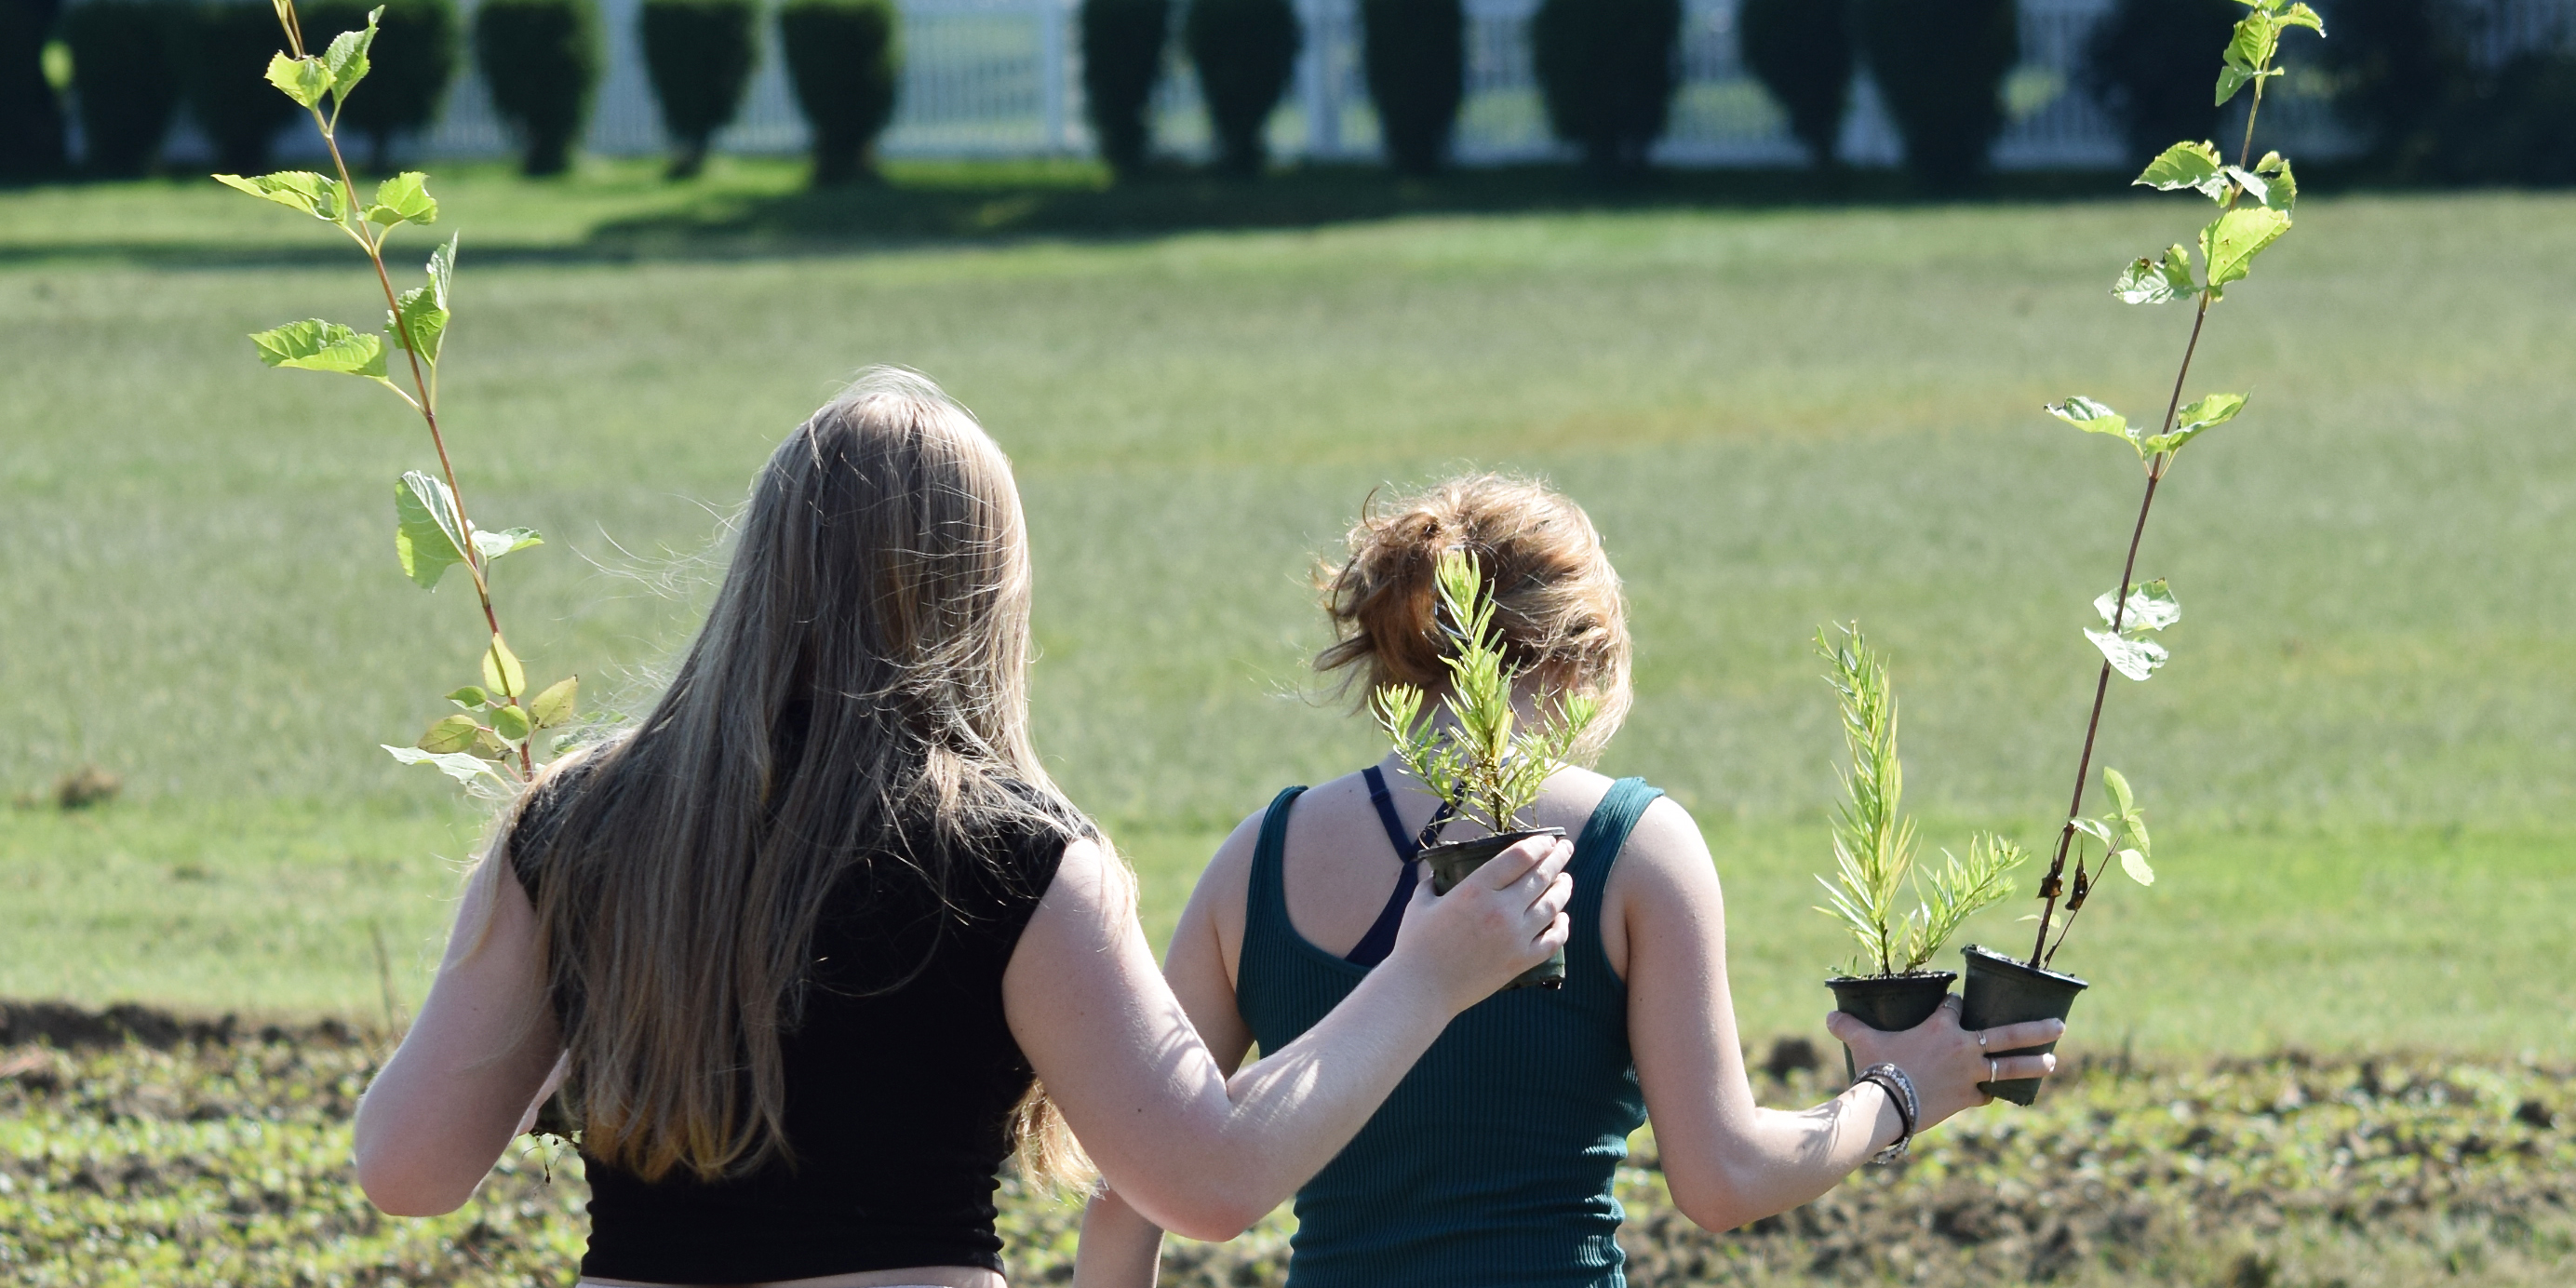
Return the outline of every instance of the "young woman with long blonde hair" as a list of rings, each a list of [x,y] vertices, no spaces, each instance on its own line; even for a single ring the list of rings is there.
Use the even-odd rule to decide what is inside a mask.
[[[1552,774],[1523,826],[1560,826],[1577,839],[1569,873],[1575,884],[1564,987],[1498,993],[1453,1022],[1345,1150],[1298,1193],[1287,1288],[1457,1285],[1461,1288],[1614,1288],[1624,1282],[1611,1177],[1631,1133],[1650,1118],[1673,1205],[1700,1225],[1721,1231],[1805,1203],[1914,1133],[1987,1099],[1977,1082],[2045,1075],[2054,1057],[1987,1055],[2056,1038],[2059,1020],[1963,1033],[1952,1002],[1912,1032],[1878,1033],[1836,1014],[1827,1025],[1874,1074],[1825,1104],[1798,1113],[1757,1108],[1744,1066],[1726,973],[1724,903],[1710,854],[1687,812],[1644,782],[1569,765]],[[1215,1058],[1231,1069],[1254,1043],[1275,1050],[1318,1032],[1320,1019],[1401,967],[1388,951],[1424,837],[1442,826],[1446,812],[1393,758],[1311,789],[1289,788],[1240,826],[1212,858],[1175,932],[1166,971]],[[1630,645],[1620,584],[1589,518],[1571,500],[1526,480],[1478,474],[1364,511],[1323,589],[1336,640],[1315,662],[1368,686],[1403,683],[1442,693],[1449,636],[1435,617],[1435,571],[1443,551],[1464,547],[1480,558],[1527,719],[1563,693],[1597,698],[1602,713],[1578,755],[1597,757],[1628,709]],[[1154,1282],[1160,1236],[1147,1203],[1134,1203],[1113,1178],[1086,1215],[1076,1288],[1144,1288]]]
[[[1051,784],[1027,735],[1030,562],[1009,463],[971,417],[923,378],[879,370],[795,429],[760,473],[709,619],[648,716],[550,769],[507,818],[468,885],[442,968],[418,1019],[364,1097],[355,1127],[358,1181],[386,1212],[430,1215],[462,1204],[560,1076],[593,1193],[584,1283],[1002,1287],[992,1194],[1015,1143],[1048,1167],[1058,1114],[1109,1182],[1157,1223],[1205,1238],[1229,1238],[1331,1159],[1451,1018],[1566,941],[1567,846],[1523,845],[1444,898],[1411,895],[1389,970],[1247,1072],[1220,1069],[1156,970],[1135,914],[1131,879],[1098,832]]]

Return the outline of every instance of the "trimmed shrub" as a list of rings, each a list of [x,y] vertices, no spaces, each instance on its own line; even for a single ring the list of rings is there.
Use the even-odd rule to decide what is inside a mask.
[[[756,54],[757,0],[645,0],[640,13],[641,40],[646,64],[665,128],[675,142],[668,175],[676,180],[695,176],[702,169],[710,137],[733,120],[747,89]]]
[[[1805,146],[1816,169],[1831,169],[1848,106],[1854,69],[1854,54],[1846,5],[1838,0],[1742,0],[1737,23],[1743,60],[1787,116],[1791,132]]]
[[[483,0],[475,13],[473,39],[476,59],[497,113],[517,131],[522,147],[522,171],[529,176],[558,175],[569,168],[573,150],[588,120],[604,60],[597,0]]]
[[[2319,47],[2318,54],[2333,71],[2338,113],[2365,135],[2368,163],[2389,179],[2414,180],[2444,178],[2445,127],[2457,104],[2474,97],[2472,72],[2460,25],[2446,0],[2341,0],[2329,8],[2331,38]]]
[[[271,146],[280,130],[303,114],[301,109],[264,78],[271,57],[285,49],[286,40],[272,5],[265,3],[217,3],[201,7],[194,16],[187,100],[193,119],[215,145],[220,170],[251,176],[269,170]]]
[[[2092,35],[2086,54],[2087,76],[2094,98],[2119,127],[2129,158],[2141,167],[2178,140],[2215,140],[2221,113],[2213,101],[2213,58],[2228,45],[2232,26],[2246,11],[2233,0],[2121,0]]]
[[[84,169],[103,176],[134,176],[146,173],[157,159],[178,105],[181,55],[186,37],[186,10],[168,0],[87,0],[66,10],[59,29],[73,56],[75,101],[84,141]]]
[[[59,0],[0,0],[0,180],[43,178],[59,173],[66,163],[64,119],[56,87],[47,79],[44,69],[44,49],[54,25]]]
[[[341,127],[368,136],[372,169],[390,172],[394,136],[425,130],[436,121],[459,65],[461,25],[455,0],[322,0],[300,7],[309,44],[341,32],[363,28],[368,10],[383,5],[379,34],[370,49],[370,73],[346,101],[340,116]]]
[[[1553,131],[1559,138],[1582,147],[1586,167],[1601,175],[1638,172],[1668,123],[1670,99],[1677,86],[1677,56],[1681,17],[1680,0],[1543,0],[1532,20],[1531,36],[1534,64]]]
[[[1364,35],[1364,64],[1369,92],[1378,113],[1384,147],[1390,164],[1400,172],[1417,175],[1434,173],[1445,163],[1464,91],[1466,21],[1461,0],[1362,0],[1360,11]]]
[[[1882,97],[1903,141],[1906,167],[1922,185],[1936,192],[1953,192],[1971,185],[1987,169],[1991,148],[2005,121],[2000,90],[2018,55],[2016,0],[1858,0],[1864,49]]]
[[[1143,171],[1151,152],[1151,98],[1161,75],[1169,34],[1170,0],[1084,0],[1078,12],[1086,108],[1101,157],[1120,177],[1131,177]]]
[[[1286,90],[1302,40],[1302,25],[1288,0],[1191,0],[1184,22],[1183,40],[1193,64],[1219,145],[1219,168],[1239,176],[1258,175],[1267,163],[1266,124]]]
[[[782,45],[793,88],[813,138],[813,183],[822,186],[875,176],[877,140],[890,121],[896,105],[901,65],[897,12],[891,0],[788,0],[778,14]]]

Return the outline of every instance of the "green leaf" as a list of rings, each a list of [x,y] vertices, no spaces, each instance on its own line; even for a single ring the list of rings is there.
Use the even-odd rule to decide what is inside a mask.
[[[273,55],[266,71],[266,80],[304,108],[313,108],[332,87],[332,73],[317,57],[292,58],[281,52]]]
[[[2152,886],[2155,881],[2155,874],[2142,853],[2136,849],[2119,850],[2118,856],[2122,869],[2133,881],[2142,886]]]
[[[2199,289],[2193,278],[2189,249],[2179,243],[2169,247],[2161,259],[2142,257],[2134,261],[2115,283],[2114,294],[2125,302],[2133,304],[2160,303],[2192,297]]]
[[[2254,74],[2231,63],[2222,68],[2215,89],[2215,105],[2223,106],[2233,98],[2244,85],[2255,79]]]
[[[2152,850],[2147,827],[2142,817],[2133,812],[2122,821],[2135,848],[2144,856],[2151,856]]]
[[[2260,76],[2268,71],[2277,47],[2280,20],[2267,10],[2255,10],[2237,23],[2223,56],[2226,64]]]
[[[2115,769],[2105,766],[2102,771],[2103,780],[2114,801],[2116,810],[2125,820],[2136,812],[2133,793],[2125,777]]]
[[[446,567],[465,562],[462,525],[452,497],[443,482],[421,471],[410,471],[401,476],[396,489],[398,527],[396,537],[397,554],[406,575],[424,588],[434,590]]]
[[[2248,275],[2253,259],[2287,232],[2291,225],[2291,216],[2270,207],[2244,207],[2230,210],[2202,230],[2201,251],[2208,270],[2208,284],[2215,291]]]
[[[2270,206],[2267,182],[2258,174],[2230,164],[2224,171],[2226,177],[2234,182],[2258,202]]]
[[[480,777],[487,775],[497,780],[501,777],[486,761],[469,753],[431,753],[415,748],[382,745],[397,761],[407,765],[430,764],[460,783],[471,785]]]
[[[343,190],[337,182],[317,173],[288,171],[247,178],[229,173],[211,176],[217,181],[240,191],[302,211],[322,220],[336,222],[347,214],[342,197]]]
[[[522,664],[500,636],[496,634],[491,639],[481,663],[486,688],[506,698],[524,693],[526,681]]]
[[[2113,834],[2107,825],[2096,819],[2079,817],[2070,821],[2077,831],[2093,837],[2107,846],[2113,840]]]
[[[404,172],[381,182],[363,215],[368,221],[388,227],[402,223],[431,224],[437,220],[439,204],[426,190],[427,175],[419,172]]]
[[[2224,189],[2222,162],[2214,146],[2205,142],[2181,142],[2173,145],[2149,164],[2133,182],[2133,186],[2148,186],[2167,191],[2193,189],[2218,200]]]
[[[378,22],[383,10],[381,6],[367,14],[367,25],[363,30],[343,32],[332,40],[320,60],[329,75],[329,89],[334,99],[335,112],[348,93],[368,74],[370,68],[368,53],[378,30]]]
[[[481,727],[471,715],[457,714],[448,716],[432,724],[416,744],[420,750],[440,754],[462,752],[471,746]]]
[[[578,691],[578,675],[562,680],[540,692],[532,701],[530,709],[536,727],[540,729],[553,728],[565,724],[575,716]]]
[[[359,375],[383,382],[385,378],[384,346],[379,336],[357,332],[348,326],[310,318],[251,336],[265,366]]]
[[[2246,404],[2246,395],[2223,393],[2208,395],[2180,409],[2176,429],[2170,433],[2153,436],[2145,441],[2150,453],[2173,452],[2205,430],[2231,421]]]
[[[2085,633],[2114,669],[2124,676],[2135,681],[2145,681],[2169,659],[2169,651],[2153,640],[2129,638],[2087,628]]]
[[[533,529],[522,527],[498,532],[476,530],[470,536],[480,560],[488,565],[491,561],[516,551],[544,543],[542,536]]]
[[[2305,3],[2295,3],[2279,13],[2278,22],[2283,27],[2305,27],[2312,30],[2322,37],[2327,34],[2321,17]]]
[[[488,728],[479,731],[469,754],[490,761],[506,760],[512,753],[512,748]]]
[[[2070,396],[2063,403],[2048,405],[2045,409],[2052,415],[2089,433],[2099,433],[2119,438],[2137,447],[2138,435],[2130,427],[2125,417],[2113,411],[2106,405],[2085,396]]]
[[[2158,579],[2132,586],[2126,606],[2118,615],[2122,634],[2132,634],[2143,631],[2160,631],[2177,623],[2183,613],[2177,599],[2171,592],[2167,580]],[[2093,604],[2107,626],[2114,621],[2115,591],[2099,595]]]
[[[460,688],[447,695],[447,700],[469,711],[482,708],[488,702],[488,694],[481,687],[468,685]]]
[[[502,739],[515,743],[526,738],[531,730],[531,721],[527,711],[521,707],[513,705],[496,706],[490,711],[493,732]]]
[[[2274,169],[2262,172],[2271,175],[2262,201],[2266,206],[2285,212],[2291,211],[2297,200],[2297,183],[2289,161],[2273,157],[2278,163]]]

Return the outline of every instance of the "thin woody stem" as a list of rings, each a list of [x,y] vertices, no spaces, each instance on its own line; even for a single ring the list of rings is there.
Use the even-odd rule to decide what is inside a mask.
[[[462,491],[437,419],[433,397],[418,354],[416,339],[402,318],[399,301],[384,263],[380,240],[362,241],[377,277],[420,399],[415,404],[432,438],[461,531],[467,538],[461,551],[490,634],[493,649],[504,637],[478,552],[473,547],[471,526]],[[324,121],[318,109],[313,112],[349,202],[354,208],[356,200],[354,184],[331,122]],[[533,757],[525,740],[517,747],[522,779],[533,777]],[[504,673],[504,695],[512,706],[519,705],[519,694],[509,690]]]

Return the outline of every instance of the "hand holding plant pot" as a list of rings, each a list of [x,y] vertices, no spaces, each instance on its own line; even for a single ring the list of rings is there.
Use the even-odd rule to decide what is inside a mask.
[[[1828,678],[1840,697],[1842,730],[1852,767],[1842,778],[1846,796],[1833,822],[1836,879],[1819,878],[1829,902],[1818,910],[1837,919],[1859,946],[1859,955],[1827,984],[1835,992],[1839,1011],[1880,1032],[1910,1030],[1934,1016],[1956,974],[1922,969],[1965,919],[2009,894],[2008,874],[2027,857],[2012,843],[1986,834],[1973,837],[1966,862],[1946,853],[1943,867],[1915,869],[1914,824],[1901,813],[1902,768],[1897,749],[1898,708],[1884,657],[1871,650],[1856,624],[1845,628],[1839,644],[1818,631],[1816,649],[1832,668]],[[1899,916],[1896,904],[1910,877],[1916,895],[1914,908]],[[1847,1072],[1857,1072],[1856,1057],[1847,1044]]]
[[[1425,713],[1429,695],[1410,685],[1385,685],[1372,696],[1372,707],[1407,770],[1456,814],[1486,827],[1486,837],[1429,846],[1422,851],[1436,893],[1444,894],[1504,850],[1535,836],[1563,837],[1562,828],[1518,830],[1517,822],[1599,713],[1598,700],[1583,696],[1533,697],[1542,715],[1525,729],[1513,703],[1524,671],[1509,664],[1503,640],[1494,623],[1495,601],[1475,554],[1460,548],[1444,552],[1437,567],[1438,621],[1447,643],[1443,661],[1451,679],[1438,716]],[[1562,987],[1566,963],[1561,949],[1507,987]]]
[[[1574,848],[1560,836],[1540,832],[1499,848],[1486,862],[1464,874],[1446,895],[1435,897],[1428,879],[1417,885],[1389,960],[1400,974],[1421,979],[1438,990],[1453,1015],[1501,990],[1524,986],[1520,981],[1554,961],[1561,971],[1571,926],[1564,912],[1573,895],[1573,881],[1564,872]]]

